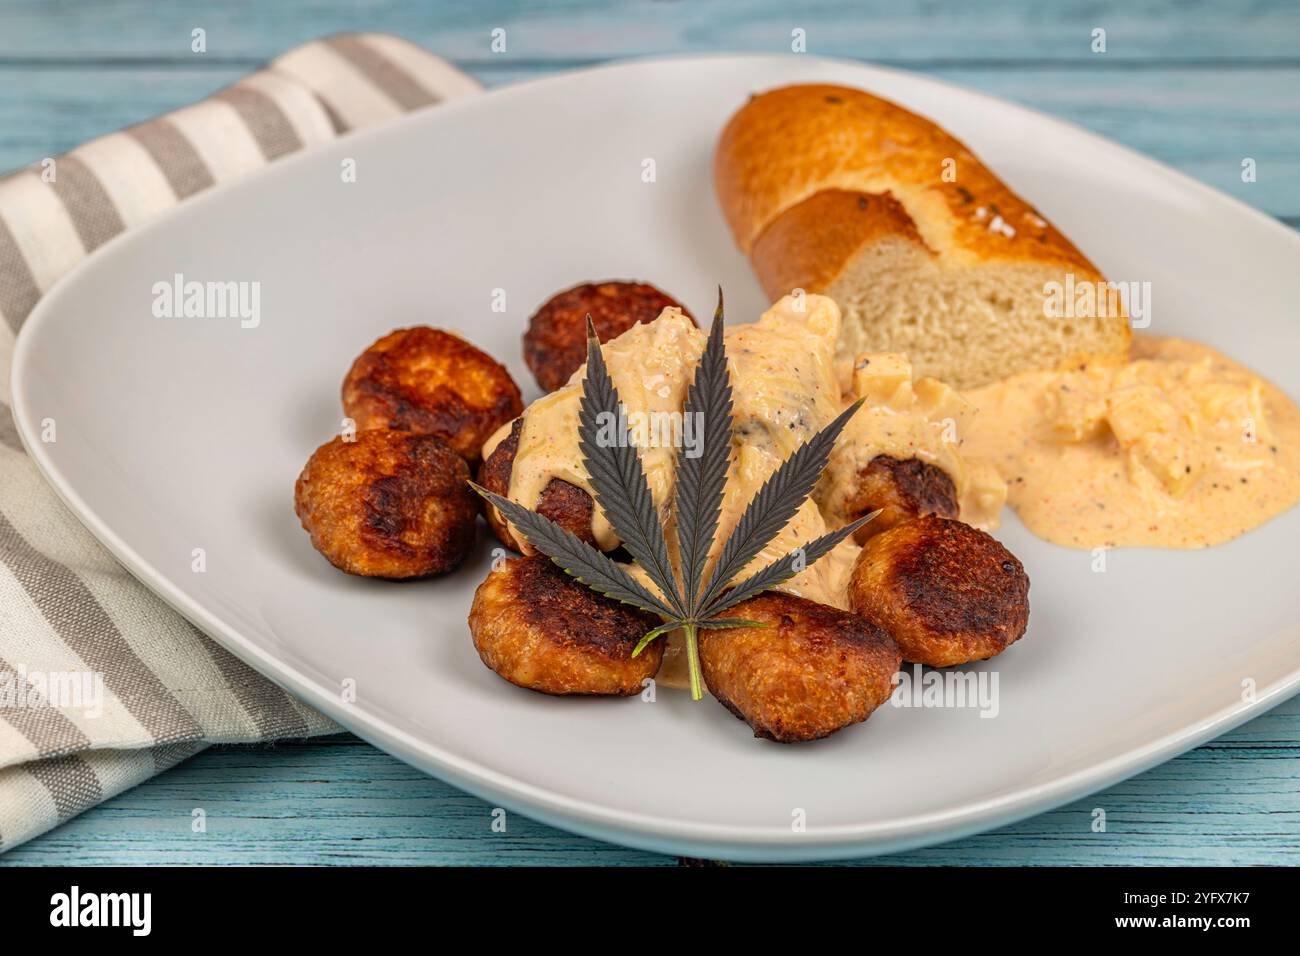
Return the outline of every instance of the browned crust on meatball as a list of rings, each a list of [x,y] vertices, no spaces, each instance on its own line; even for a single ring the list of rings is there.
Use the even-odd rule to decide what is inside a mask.
[[[463,561],[475,542],[477,503],[468,483],[469,471],[465,461],[436,436],[379,430],[358,433],[352,442],[338,437],[317,449],[305,466],[295,485],[295,511],[317,550],[336,567],[353,575],[398,579],[421,577],[451,571]]]
[[[956,519],[959,510],[954,483],[942,469],[916,458],[899,459],[879,454],[864,468],[859,471],[855,494],[847,503],[846,523],[879,508],[882,513],[855,532],[855,541],[861,545],[869,538],[914,518],[930,514]]]
[[[730,711],[750,725],[756,736],[783,742],[811,741],[863,720],[889,698],[901,658],[892,638],[863,617],[783,592],[769,592],[735,606],[725,616],[758,621],[768,626],[702,631],[700,649],[703,676],[712,694]]]
[[[592,530],[594,503],[590,495],[583,489],[557,478],[552,480],[544,487],[534,511],[551,520],[592,546],[597,546]],[[513,423],[510,433],[500,442],[480,467],[478,483],[486,489],[503,497],[508,496],[512,467],[517,450],[523,422],[521,417]],[[523,550],[497,509],[490,504],[485,503],[485,512],[489,525],[501,543],[508,548],[518,551]]]
[[[475,647],[484,663],[501,677],[521,687],[553,695],[635,695],[658,670],[663,656],[664,641],[653,641],[635,659],[631,653],[641,638],[660,623],[657,617],[599,595],[566,574],[543,554],[500,561],[476,591],[468,622]]]
[[[344,413],[355,421],[358,431],[379,428],[431,434],[443,439],[472,466],[479,461],[482,445],[500,426],[522,413],[521,393],[506,368],[484,352],[452,333],[421,326],[396,330],[378,340],[355,360],[342,385]]]
[[[956,520],[929,515],[909,521],[868,540],[854,566],[849,588],[849,606],[894,637],[906,661],[937,666],[948,666],[992,658],[1024,635],[1029,618],[1029,580],[1020,562],[992,536]]]
[[[586,317],[590,313],[600,343],[606,342],[640,322],[654,321],[666,307],[678,307],[688,318],[695,319],[673,298],[650,284],[628,281],[606,281],[583,284],[556,294],[539,308],[531,318],[523,339],[525,360],[540,387],[547,393],[565,385],[587,358]]]

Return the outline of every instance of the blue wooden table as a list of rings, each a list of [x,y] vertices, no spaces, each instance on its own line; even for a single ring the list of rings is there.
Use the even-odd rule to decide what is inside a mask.
[[[1036,107],[1126,143],[1300,228],[1300,6],[1296,0],[1060,3],[1028,0],[910,4],[889,0],[822,2],[800,11],[784,0],[726,3],[606,2],[433,4],[390,0],[235,3],[131,0],[0,0],[0,171],[35,161],[97,135],[203,97],[296,43],[339,29],[397,32],[446,56],[491,87],[617,58],[651,53],[789,50],[792,29],[804,30],[809,53],[856,58],[915,70]],[[492,832],[490,808],[346,735],[271,747],[215,748],[0,858],[7,864],[244,863],[674,864],[674,859],[584,840],[512,815],[504,833]],[[904,864],[1300,864],[1300,698],[1225,737],[1102,793],[1011,827],[942,846],[865,862]],[[196,26],[207,30],[208,53],[190,53],[190,33]],[[1257,160],[1257,182],[1242,183],[1239,164],[1246,155]],[[507,30],[507,53],[490,53],[490,31]],[[1090,831],[1095,806],[1107,809],[1107,833]],[[191,810],[206,810],[207,833],[191,833]],[[1106,53],[1092,52],[1095,29],[1106,30]]]

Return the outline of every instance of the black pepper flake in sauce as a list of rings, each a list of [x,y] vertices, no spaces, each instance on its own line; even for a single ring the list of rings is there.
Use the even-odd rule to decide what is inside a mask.
[[[859,196],[857,202],[858,208],[861,210],[866,210],[868,207],[868,199],[864,196]]]
[[[964,186],[957,186],[956,189],[961,198],[963,204],[971,204],[974,200],[973,195]]]

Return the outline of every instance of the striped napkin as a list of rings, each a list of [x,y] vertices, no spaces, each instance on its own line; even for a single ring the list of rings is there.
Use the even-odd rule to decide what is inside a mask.
[[[353,130],[481,89],[476,82],[426,51],[400,38],[381,34],[343,34],[298,47],[256,73],[202,102],[97,140],[0,180],[0,541],[0,851],[16,845],[216,743],[267,741],[340,731],[330,720],[298,701],[204,636],[129,575],[59,502],[23,451],[8,408],[10,363],[15,336],[39,297],[102,243],[202,190]]]

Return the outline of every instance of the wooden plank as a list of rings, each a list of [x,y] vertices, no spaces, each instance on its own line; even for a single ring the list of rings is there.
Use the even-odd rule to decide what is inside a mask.
[[[492,806],[430,778],[348,735],[324,740],[264,747],[214,748],[163,776],[85,814],[40,839],[0,857],[0,865],[62,864],[73,858],[88,864],[293,864],[672,865],[674,859],[575,837],[511,813],[505,834],[492,832]],[[1300,864],[1300,699],[1295,699],[1227,736],[1142,775],[1060,809],[987,834],[900,855],[860,861],[864,865],[983,865]],[[191,832],[192,810],[206,812],[207,833]],[[1106,833],[1092,832],[1094,808],[1106,810]]]
[[[1300,66],[1291,69],[1194,70],[1174,68],[1129,75],[1103,70],[1007,70],[983,67],[946,68],[928,71],[939,78],[1019,102],[1091,129],[1160,160],[1276,216],[1300,216]],[[9,169],[59,152],[90,138],[198,99],[245,74],[243,67],[215,69],[67,69],[24,72],[11,67],[0,71],[0,169]],[[545,75],[545,70],[472,70],[489,86]],[[1257,160],[1258,181],[1241,183],[1240,162],[1247,155]],[[19,74],[23,83],[4,82]]]
[[[843,0],[793,12],[787,0],[752,0],[744,4],[663,3],[646,0],[563,0],[542,5],[500,0],[480,0],[472,5],[411,3],[406,0],[318,0],[312,3],[212,3],[208,0],[118,0],[110,5],[92,0],[9,0],[0,7],[0,58],[69,61],[89,56],[189,58],[191,29],[206,29],[210,58],[265,58],[312,37],[339,30],[388,30],[460,59],[590,60],[660,52],[789,51],[792,29],[805,30],[809,52],[903,62],[959,60],[1045,62],[1091,59],[1091,31],[1099,26],[1107,31],[1107,62],[1125,61],[1139,67],[1153,60],[1296,60],[1300,7],[1291,0],[1263,0],[1246,5],[1205,0],[1101,0],[1045,4],[1038,0],[902,4],[888,0]],[[491,29],[506,29],[507,52],[494,55],[489,48]]]

